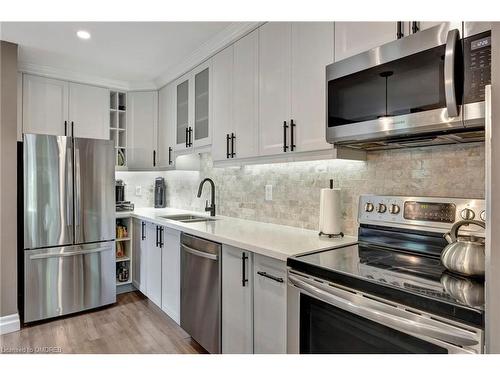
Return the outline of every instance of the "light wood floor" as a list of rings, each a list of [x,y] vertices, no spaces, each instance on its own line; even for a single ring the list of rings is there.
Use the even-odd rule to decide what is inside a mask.
[[[19,331],[0,336],[0,346],[3,353],[12,352],[12,349],[34,349],[43,347],[55,347],[57,351],[64,353],[169,353],[205,353],[204,349],[200,346],[170,318],[139,292],[130,292],[117,296],[117,303],[109,307],[24,327]]]

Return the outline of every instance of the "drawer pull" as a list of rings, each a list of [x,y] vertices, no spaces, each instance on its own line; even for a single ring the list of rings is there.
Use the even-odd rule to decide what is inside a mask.
[[[258,271],[257,274],[264,277],[271,279],[277,282],[282,283],[284,282],[283,278],[274,276],[262,271]]]

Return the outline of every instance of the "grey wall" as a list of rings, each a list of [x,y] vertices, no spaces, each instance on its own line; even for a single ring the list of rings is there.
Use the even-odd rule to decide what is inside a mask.
[[[17,192],[17,147],[16,142],[17,138],[17,45],[0,40],[0,119],[0,230],[0,317],[17,313],[17,206],[16,202]]]
[[[357,227],[356,216],[359,195],[367,193],[405,195],[444,196],[484,198],[484,144],[467,144],[369,153],[367,162],[333,160],[260,165],[226,168],[214,168],[209,154],[202,155],[200,172],[172,171],[156,173],[167,178],[167,206],[186,209],[202,210],[209,195],[208,185],[201,199],[196,198],[199,181],[210,176],[215,182],[217,189],[217,214],[318,230],[320,189],[327,186],[331,177],[341,189],[344,231],[351,234],[355,233]],[[133,194],[136,184],[142,184],[143,191],[152,188],[153,174],[145,175],[138,171],[119,174],[127,183],[127,198],[142,205],[152,205],[152,200],[136,199]],[[264,201],[265,184],[273,184],[273,201]]]

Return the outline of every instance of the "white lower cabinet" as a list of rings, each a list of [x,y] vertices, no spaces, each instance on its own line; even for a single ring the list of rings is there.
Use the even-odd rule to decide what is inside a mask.
[[[162,285],[162,259],[161,236],[160,230],[162,227],[156,225],[148,222],[146,225],[146,239],[147,247],[145,252],[147,253],[146,258],[146,296],[154,303],[161,308],[161,299],[162,293],[161,289]]]
[[[267,353],[286,353],[287,343],[287,322],[286,318],[287,314],[287,304],[286,295],[287,291],[286,280],[286,262],[270,258],[262,255],[254,254],[254,353],[258,354]]]
[[[253,353],[253,276],[252,272],[253,266],[253,255],[251,252],[227,245],[223,245],[222,250],[222,353],[243,354],[249,354]]]
[[[133,233],[132,256],[132,281],[134,286],[144,294],[146,294],[146,266],[147,262],[146,255],[146,222],[138,219],[134,219],[133,224]]]
[[[174,320],[178,324],[180,324],[180,232],[169,228],[163,228],[163,237],[162,258],[161,260],[162,268],[161,272],[162,276],[162,291],[161,306],[162,310]]]

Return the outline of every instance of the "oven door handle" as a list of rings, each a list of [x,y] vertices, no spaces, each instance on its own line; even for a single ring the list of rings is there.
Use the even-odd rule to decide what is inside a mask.
[[[450,117],[454,117],[458,116],[458,109],[456,93],[456,85],[457,83],[455,79],[456,71],[455,63],[459,38],[459,32],[456,28],[448,32],[445,50],[444,69],[444,78],[445,96],[448,115]]]
[[[448,330],[421,322],[416,321],[400,316],[388,313],[376,308],[372,302],[368,307],[335,295],[317,286],[312,285],[308,282],[304,281],[293,275],[289,274],[288,279],[294,285],[314,297],[341,309],[373,321],[398,330],[402,332],[407,332],[419,336],[425,336],[457,345],[464,346],[473,346],[479,344],[478,340],[474,337],[474,333],[463,330],[458,331],[456,328],[453,334]],[[358,296],[360,299],[365,297]]]

